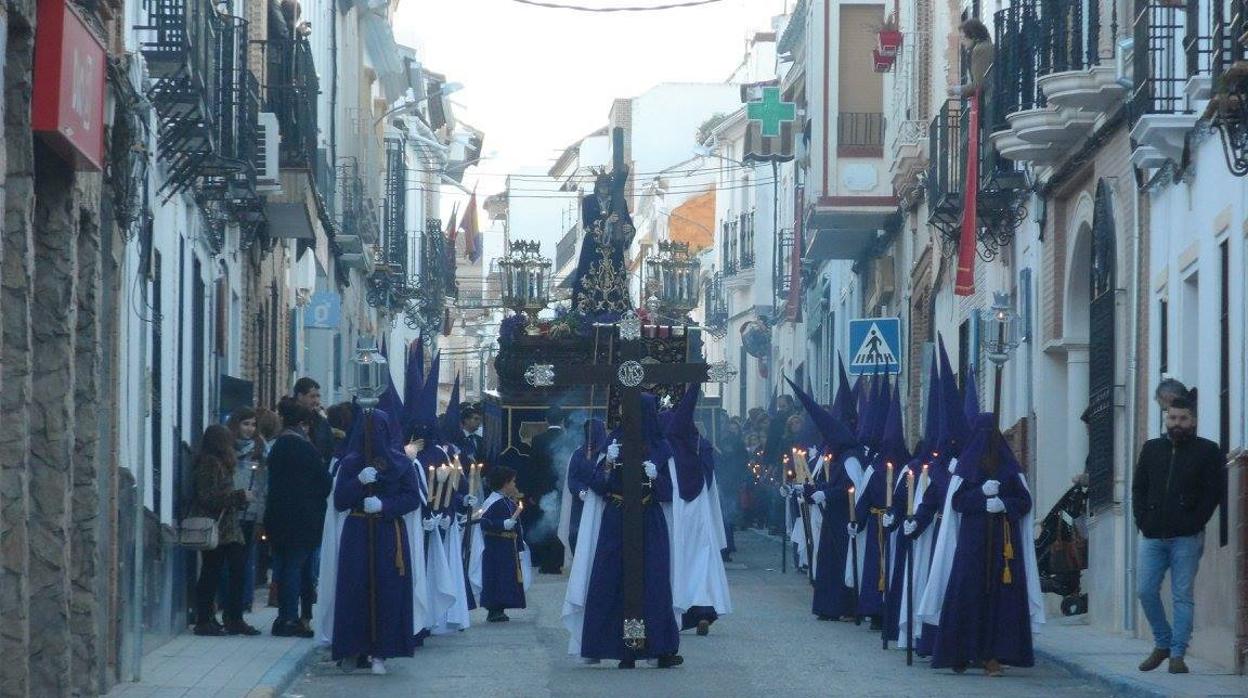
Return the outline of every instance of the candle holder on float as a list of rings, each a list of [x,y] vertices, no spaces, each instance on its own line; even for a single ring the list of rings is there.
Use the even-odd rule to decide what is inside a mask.
[[[502,297],[503,305],[517,313],[527,316],[527,332],[530,336],[539,334],[537,316],[549,304],[550,294],[551,259],[541,255],[539,242],[518,240],[511,243],[506,254],[499,262],[503,285]]]
[[[698,281],[700,274],[700,263],[691,255],[688,242],[662,241],[658,243],[657,252],[646,259],[647,273],[646,291],[649,296],[658,300],[660,312],[674,318],[682,318],[699,305]]]

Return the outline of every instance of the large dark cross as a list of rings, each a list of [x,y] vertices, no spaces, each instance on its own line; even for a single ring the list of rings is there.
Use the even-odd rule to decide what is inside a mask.
[[[643,387],[647,386],[729,381],[737,371],[726,363],[660,363],[648,361],[639,318],[630,311],[615,325],[620,343],[619,362],[555,368],[552,364],[535,364],[526,371],[526,381],[537,387],[605,386],[617,396],[624,436],[621,452],[623,460],[623,619],[622,635],[630,648],[640,650],[644,645],[646,634],[644,622],[644,540],[643,503],[646,482],[643,463],[646,457],[641,421]],[[660,469],[667,464],[655,463]],[[613,402],[608,395],[608,406]]]

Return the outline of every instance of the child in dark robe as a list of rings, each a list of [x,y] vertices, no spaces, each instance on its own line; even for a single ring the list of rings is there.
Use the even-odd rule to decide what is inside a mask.
[[[516,486],[516,472],[509,467],[498,465],[489,471],[487,485],[493,492],[485,501],[480,521],[484,542],[482,557],[481,590],[477,604],[488,610],[488,622],[505,622],[510,620],[504,610],[525,608],[526,604],[521,553],[525,548],[516,500],[519,496]]]

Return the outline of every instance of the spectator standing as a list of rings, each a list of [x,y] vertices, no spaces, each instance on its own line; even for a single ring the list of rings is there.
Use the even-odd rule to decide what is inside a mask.
[[[234,439],[234,450],[236,461],[234,476],[234,487],[249,492],[249,502],[240,514],[240,525],[245,551],[243,576],[242,607],[245,612],[250,612],[254,599],[257,551],[257,533],[263,518],[267,494],[267,469],[265,458],[267,447],[264,439],[258,434],[256,410],[250,407],[241,407],[233,412],[227,421],[227,425]]]
[[[235,487],[235,457],[232,432],[224,426],[212,425],[205,431],[194,464],[195,492],[193,507],[196,515],[217,519],[219,542],[215,549],[202,551],[200,571],[196,586],[196,619],[195,634],[204,636],[239,635],[255,635],[259,632],[242,620],[242,594],[245,551],[239,516],[250,500],[249,491]],[[215,619],[214,599],[223,570],[228,574],[229,581],[223,606],[224,626]]]
[[[335,441],[332,428],[324,413],[321,402],[320,383],[307,376],[297,379],[293,389],[293,397],[298,404],[310,412],[313,416],[312,422],[307,432],[309,439],[319,452],[324,465],[327,471],[335,450]]]
[[[305,568],[314,567],[310,562],[320,543],[328,497],[332,488],[332,480],[319,452],[309,439],[308,431],[315,422],[315,415],[296,399],[287,399],[278,406],[285,427],[270,452],[268,462],[268,497],[265,513],[265,527],[276,556],[275,575],[279,592],[279,612],[271,631],[274,636],[313,637],[313,630],[300,622],[300,595],[303,590],[304,618],[310,618],[312,599],[305,589],[306,577]]]
[[[1147,441],[1141,450],[1132,485],[1132,504],[1135,523],[1140,531],[1137,592],[1154,637],[1154,650],[1139,666],[1140,671],[1151,671],[1168,659],[1170,673],[1188,673],[1184,659],[1194,625],[1194,584],[1204,544],[1204,529],[1220,500],[1222,455],[1218,444],[1196,435],[1197,423],[1194,405],[1185,397],[1173,397],[1165,413],[1166,436]],[[1160,594],[1161,585],[1167,569],[1170,573],[1173,604],[1173,627],[1167,618]]]

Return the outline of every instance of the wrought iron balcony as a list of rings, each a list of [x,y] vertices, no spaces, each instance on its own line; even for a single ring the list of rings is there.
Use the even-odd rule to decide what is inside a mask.
[[[406,225],[407,171],[404,140],[396,138],[387,138],[385,142],[385,156],[386,160],[384,212],[382,230],[385,259],[389,263],[407,270],[408,266],[407,254],[408,240]]]
[[[309,42],[304,38],[290,38],[271,35],[264,45],[267,72],[266,99],[269,111],[276,114],[281,134],[280,165],[284,168],[312,168],[315,163],[318,133],[317,114],[317,99],[319,84]]]
[[[1244,0],[1231,0],[1228,15],[1221,2],[1211,5],[1211,48],[1210,69],[1212,80],[1212,98],[1205,115],[1213,127],[1219,130],[1229,170],[1236,176],[1248,176],[1248,34],[1248,22],[1245,15],[1248,5]]]
[[[1208,44],[1208,39],[1201,40],[1194,25],[1189,29],[1189,8],[1166,0],[1137,0],[1133,28],[1135,49],[1133,58],[1134,80],[1132,96],[1132,113],[1135,118],[1152,114],[1177,114],[1191,112],[1184,92],[1188,79],[1199,68],[1201,44]]]
[[[405,310],[405,322],[410,329],[418,329],[427,334],[437,333],[443,326],[447,311],[447,300],[459,297],[456,277],[454,249],[443,230],[441,220],[431,218],[426,221],[425,231],[421,238],[421,272],[418,278],[413,278],[410,284],[411,292]]]
[[[205,174],[221,174],[221,163],[216,161],[223,145],[223,138],[233,136],[232,131],[223,134],[222,129],[229,116],[221,111],[228,103],[229,83],[235,76],[224,54],[232,53],[239,20],[220,14],[209,0],[151,0],[145,6],[145,23],[135,26],[152,81],[147,94],[159,121],[158,157],[166,165],[168,177],[160,193],[167,198],[198,184]],[[241,31],[245,38],[245,22]]]
[[[949,100],[940,110],[929,130],[930,163],[928,180],[929,222],[941,231],[945,244],[951,248],[956,248],[964,215],[968,143],[968,110],[958,100]],[[1019,166],[999,155],[991,143],[987,127],[978,130],[979,170],[976,212],[976,232],[980,257],[990,259],[1011,241],[1015,232],[1026,216],[1025,202],[1028,189],[1026,178]],[[992,112],[990,108],[984,115],[985,123],[991,123]]]

